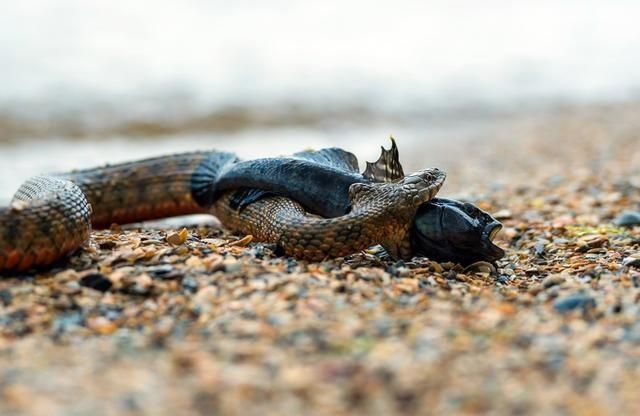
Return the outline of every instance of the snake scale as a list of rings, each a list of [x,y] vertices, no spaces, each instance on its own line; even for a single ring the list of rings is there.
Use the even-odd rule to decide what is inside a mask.
[[[278,244],[286,254],[312,261],[347,255],[380,243],[392,256],[404,258],[412,256],[409,232],[413,218],[421,205],[433,198],[444,182],[445,173],[435,168],[427,169],[405,176],[389,170],[393,165],[382,160],[382,166],[369,165],[368,169],[387,169],[386,175],[365,177],[351,174],[344,183],[335,179],[338,194],[345,193],[348,203],[341,215],[330,218],[321,217],[309,211],[310,201],[297,201],[274,192],[238,206],[238,188],[261,187],[260,174],[255,182],[239,183],[233,178],[252,178],[251,172],[242,172],[243,165],[233,153],[212,151],[179,154],[61,174],[34,177],[28,180],[19,188],[9,206],[0,208],[0,271],[18,272],[37,267],[46,267],[74,252],[88,240],[92,228],[105,228],[115,223],[121,224],[195,213],[212,213],[230,230],[253,235],[256,240]],[[326,149],[329,153],[309,152],[276,165],[278,174],[292,173],[291,166],[310,163],[317,167],[317,159],[336,154],[353,165],[352,155],[339,149]],[[314,180],[333,183],[336,172],[345,174],[330,163],[324,163]]]

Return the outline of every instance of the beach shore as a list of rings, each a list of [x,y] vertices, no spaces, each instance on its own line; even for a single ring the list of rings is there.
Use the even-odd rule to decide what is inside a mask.
[[[448,171],[448,180],[440,195],[467,199],[500,219],[505,226],[497,241],[508,253],[495,267],[483,263],[468,269],[418,258],[410,262],[386,261],[369,252],[315,264],[274,255],[272,247],[229,234],[213,224],[172,229],[118,229],[94,232],[91,245],[53,271],[0,279],[0,414],[95,415],[188,414],[511,414],[640,414],[640,226],[622,227],[614,222],[624,211],[640,212],[640,105],[556,109],[501,118],[481,128],[432,135],[428,141],[398,142],[406,171],[436,165]]]

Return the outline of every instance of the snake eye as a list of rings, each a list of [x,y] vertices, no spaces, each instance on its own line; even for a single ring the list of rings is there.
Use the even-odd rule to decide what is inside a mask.
[[[463,209],[465,213],[472,215],[476,213],[477,211],[476,207],[470,203],[464,203],[463,205]]]

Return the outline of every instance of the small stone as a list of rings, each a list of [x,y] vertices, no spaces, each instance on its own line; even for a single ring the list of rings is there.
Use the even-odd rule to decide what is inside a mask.
[[[543,280],[542,285],[545,289],[547,289],[554,286],[562,284],[565,280],[564,276],[558,275],[552,275],[550,276],[549,276]]]
[[[199,287],[198,282],[194,277],[190,276],[185,276],[182,280],[181,284],[184,290],[193,293],[197,292],[198,288]]]
[[[233,258],[228,258],[223,261],[224,269],[227,273],[231,273],[236,272],[240,270],[242,266],[240,262]]]
[[[109,250],[114,248],[118,245],[117,244],[115,241],[111,240],[106,240],[108,241],[103,241],[98,244],[99,248]]]
[[[202,242],[207,244],[213,248],[215,248],[223,246],[227,244],[226,240],[218,238],[206,238],[201,240]]]
[[[63,313],[56,318],[52,323],[51,327],[53,333],[58,335],[66,333],[75,328],[83,326],[85,322],[85,319],[83,315],[80,311],[69,311]]]
[[[175,325],[175,320],[171,317],[165,315],[157,324],[153,330],[153,335],[156,340],[162,339],[168,337],[174,329]]]
[[[290,283],[281,288],[280,291],[282,298],[288,300],[292,300],[297,299],[300,295],[300,291],[297,285]]]
[[[1,302],[3,306],[8,306],[12,303],[13,299],[13,295],[9,289],[3,289],[1,290],[0,291],[0,304]]]
[[[602,235],[586,235],[586,236],[579,238],[577,242],[578,247],[578,251],[585,252],[591,249],[595,248],[599,248],[605,245],[609,241],[607,237]]]
[[[203,269],[204,265],[203,261],[200,257],[196,256],[191,256],[185,261],[185,265],[190,268],[195,269]]]
[[[396,276],[400,278],[402,278],[407,277],[411,275],[411,269],[410,269],[407,267],[398,267],[396,271]]]
[[[175,254],[182,256],[187,254],[189,253],[189,249],[186,245],[182,245],[175,248]]]
[[[470,265],[465,268],[465,273],[478,273],[491,275],[496,273],[496,268],[490,263],[483,261],[479,261]]]
[[[528,288],[528,293],[534,296],[538,294],[544,290],[544,286],[541,284],[534,284]]]
[[[173,232],[167,235],[166,240],[169,244],[176,246],[178,246],[184,244],[187,240],[189,236],[189,234],[188,229],[184,228],[178,232]]]
[[[101,273],[93,273],[85,276],[81,278],[79,282],[81,286],[93,289],[102,292],[106,292],[110,290],[113,285],[113,282]]]
[[[133,278],[131,283],[128,288],[128,293],[139,295],[144,295],[149,293],[153,285],[153,281],[151,277],[145,273],[141,273],[143,274],[138,275]]]
[[[97,317],[91,318],[87,320],[87,326],[95,332],[101,335],[107,335],[111,334],[117,330],[117,326],[113,322],[103,316]]]
[[[437,262],[433,261],[429,261],[429,263],[435,273],[442,273],[444,270],[442,266]]]
[[[253,279],[249,282],[249,286],[252,290],[257,291],[264,291],[267,289],[267,285],[265,281],[263,280]]]
[[[563,215],[556,218],[552,221],[552,227],[555,229],[562,228],[573,224],[575,221],[574,217],[569,215]]]
[[[623,266],[630,267],[636,267],[640,268],[640,253],[637,253],[625,258],[622,262]]]
[[[544,257],[545,254],[546,244],[545,242],[538,242],[534,247],[533,251],[536,256],[539,257]]]
[[[578,309],[586,310],[591,309],[596,307],[596,301],[592,297],[584,294],[573,294],[557,300],[554,304],[554,308],[559,312],[564,313],[572,311]]]
[[[210,311],[214,303],[218,296],[218,288],[214,286],[205,286],[196,293],[193,298],[193,309],[200,313],[206,313]]]
[[[615,219],[614,223],[619,226],[627,227],[631,227],[635,226],[640,225],[640,212],[625,211],[621,214]]]
[[[508,240],[512,240],[517,237],[519,233],[517,229],[513,227],[505,227],[502,232],[502,236],[503,234]]]
[[[493,214],[493,217],[498,220],[503,220],[510,219],[514,216],[513,215],[511,211],[507,209],[503,209]]]
[[[503,271],[505,275],[511,278],[512,277],[516,275],[516,273],[513,269],[509,268],[505,268]]]
[[[146,270],[152,277],[158,279],[169,280],[179,278],[183,276],[183,273],[179,269],[172,265],[168,264],[160,264],[160,265],[148,267]]]
[[[400,278],[402,279],[398,279],[398,283],[395,284],[395,287],[401,291],[409,294],[414,293],[419,289],[419,282],[417,279],[407,278]]]
[[[230,248],[231,247],[235,246],[240,247],[245,247],[250,244],[253,240],[253,236],[252,235],[248,235],[243,238],[239,240],[229,243]]]

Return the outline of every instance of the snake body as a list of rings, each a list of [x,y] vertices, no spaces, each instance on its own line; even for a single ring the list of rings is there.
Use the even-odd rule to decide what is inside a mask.
[[[411,220],[420,205],[433,197],[442,186],[445,176],[439,169],[426,169],[392,182],[356,183],[357,177],[342,184],[341,192],[346,192],[350,203],[344,214],[333,218],[322,218],[309,213],[305,206],[291,199],[275,195],[263,197],[241,207],[234,202],[238,185],[232,179],[226,183],[222,179],[239,161],[234,154],[214,151],[179,154],[61,174],[35,177],[25,182],[16,193],[10,205],[0,209],[0,271],[18,272],[37,267],[45,267],[75,251],[88,240],[91,228],[103,228],[115,223],[121,224],[194,213],[210,213],[218,217],[225,226],[234,231],[251,234],[258,240],[279,244],[287,254],[314,261],[329,257],[343,256],[376,244],[382,244],[393,255],[405,257],[410,255],[409,231]],[[256,186],[248,182],[247,187]]]

